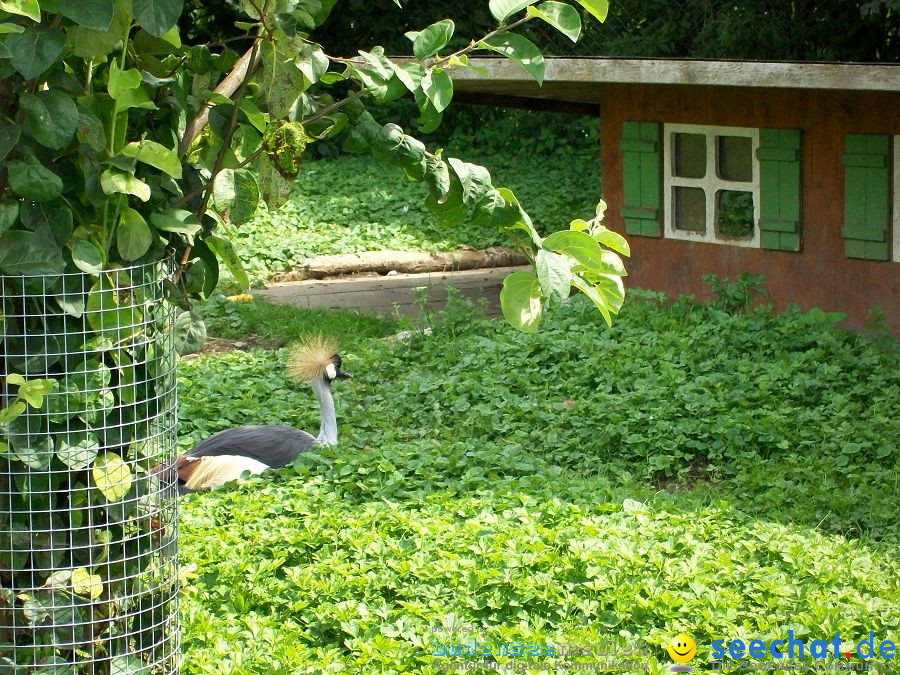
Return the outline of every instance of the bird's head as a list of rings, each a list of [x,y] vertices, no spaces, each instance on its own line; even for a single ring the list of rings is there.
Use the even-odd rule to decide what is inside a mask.
[[[329,384],[339,378],[352,378],[351,374],[342,370],[342,360],[338,352],[336,342],[332,339],[318,335],[307,338],[292,348],[290,357],[288,361],[288,374],[295,379],[311,381],[323,380]]]
[[[328,381],[331,382],[339,378],[345,379],[348,378],[353,378],[351,374],[342,370],[342,360],[339,354],[334,354],[325,365],[323,377]]]

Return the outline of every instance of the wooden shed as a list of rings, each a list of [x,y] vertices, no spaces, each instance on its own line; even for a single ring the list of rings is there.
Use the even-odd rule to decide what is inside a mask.
[[[600,113],[602,193],[609,206],[606,224],[628,236],[632,249],[629,285],[674,293],[705,293],[701,277],[707,273],[732,277],[744,272],[765,275],[767,288],[779,309],[791,304],[847,313],[850,325],[864,327],[871,308],[884,310],[890,330],[900,334],[900,66],[882,65],[639,59],[547,59],[545,85],[540,88],[516,65],[504,60],[476,59],[491,72],[488,80],[466,72],[457,76],[457,98],[474,102]]]

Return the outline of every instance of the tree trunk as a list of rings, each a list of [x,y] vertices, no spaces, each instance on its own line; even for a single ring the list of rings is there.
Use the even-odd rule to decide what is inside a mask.
[[[351,254],[328,255],[311,258],[295,270],[276,275],[270,281],[275,282],[297,281],[357,274],[387,274],[393,271],[399,273],[416,273],[514,266],[527,264],[527,258],[520,252],[509,248],[494,247],[484,250],[464,250],[448,252],[371,251]]]

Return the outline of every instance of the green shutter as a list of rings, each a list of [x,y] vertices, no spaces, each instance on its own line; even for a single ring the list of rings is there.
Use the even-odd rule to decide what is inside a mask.
[[[890,203],[890,171],[889,167],[890,149],[890,138],[886,135],[847,135],[845,141],[845,152],[843,156],[845,187],[844,225],[841,231],[845,241],[845,253],[847,257],[881,260],[889,260],[888,236]]]
[[[760,244],[762,248],[791,251],[799,251],[801,242],[801,212],[800,131],[789,129],[760,129],[757,155],[760,173]]]
[[[625,224],[625,232],[629,235],[660,236],[660,200],[661,186],[660,163],[660,124],[644,122],[626,121],[623,125],[623,133],[620,147],[623,157],[623,178],[624,202],[621,211]]]

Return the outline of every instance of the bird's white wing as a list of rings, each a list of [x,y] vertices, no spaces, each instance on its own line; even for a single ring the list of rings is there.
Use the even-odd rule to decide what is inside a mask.
[[[219,455],[193,458],[185,457],[178,467],[179,478],[183,481],[184,490],[191,491],[215,489],[230,481],[240,478],[243,473],[259,474],[270,467],[249,457],[237,455]]]

